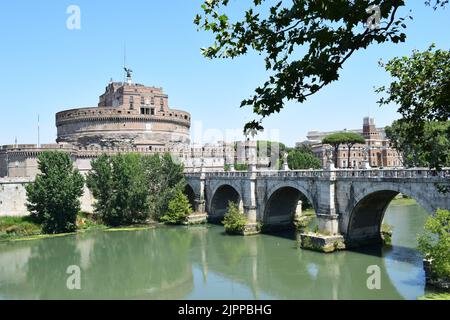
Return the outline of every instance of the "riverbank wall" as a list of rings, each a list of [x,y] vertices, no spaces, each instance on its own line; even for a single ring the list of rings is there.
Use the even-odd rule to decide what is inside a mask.
[[[25,186],[33,181],[33,178],[0,178],[0,216],[25,216],[29,215],[26,205],[27,202]],[[85,185],[83,195],[80,199],[81,205],[81,211],[91,213],[95,210],[93,208],[94,198],[89,190]]]

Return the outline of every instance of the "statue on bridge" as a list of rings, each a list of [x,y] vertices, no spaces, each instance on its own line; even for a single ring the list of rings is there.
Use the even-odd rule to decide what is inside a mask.
[[[369,161],[369,147],[364,147],[363,150],[363,165],[362,169],[371,169]]]
[[[284,152],[283,157],[283,170],[285,171],[289,171],[290,169],[288,163],[288,153],[286,152]]]
[[[326,153],[327,165],[327,169],[330,170],[334,170],[335,168],[333,158],[333,151],[331,147],[327,147],[325,151]]]

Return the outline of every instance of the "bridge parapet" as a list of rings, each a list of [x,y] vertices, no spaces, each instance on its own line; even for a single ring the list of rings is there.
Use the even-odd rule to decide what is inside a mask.
[[[427,169],[417,168],[411,169],[387,169],[365,170],[335,170],[336,177],[351,178],[403,178],[435,178],[439,179],[446,178],[450,178],[450,169],[446,168],[440,171]]]
[[[445,168],[440,171],[423,168],[415,168],[411,169],[385,169],[363,170],[346,169],[334,170],[291,170],[287,171],[279,170],[259,170],[255,171],[257,177],[265,178],[266,177],[297,177],[326,178],[330,177],[345,178],[417,178],[435,178],[439,179],[446,178],[450,178],[450,168]],[[205,172],[205,177],[215,177],[220,178],[224,177],[228,178],[232,177],[239,178],[247,178],[251,176],[251,172],[245,171],[215,171],[213,172]],[[196,172],[188,171],[184,173],[189,177],[200,177],[201,172]]]
[[[250,177],[252,173],[245,171],[239,171],[233,172],[219,171],[203,172],[205,173],[200,172],[196,172],[188,171],[186,173],[185,171],[185,176],[193,178],[199,178],[203,173],[205,177],[214,178],[241,178]]]
[[[295,170],[283,171],[279,170],[281,171],[260,171],[256,173],[257,177],[315,177],[319,178],[328,177],[333,173],[331,171],[317,170]]]

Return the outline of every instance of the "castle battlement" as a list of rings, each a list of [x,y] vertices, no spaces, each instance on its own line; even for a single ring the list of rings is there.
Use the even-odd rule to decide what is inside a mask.
[[[43,144],[39,146],[35,144],[19,144],[15,145],[6,145],[0,146],[0,153],[3,152],[3,153],[8,152],[8,154],[27,153],[38,153],[51,150],[72,151],[76,150],[73,145],[67,144]]]
[[[153,115],[140,114],[131,110],[125,110],[118,108],[108,107],[100,108],[97,107],[93,108],[82,108],[63,111],[56,114],[56,125],[60,126],[66,123],[81,121],[104,121],[112,118],[116,118],[119,120],[140,120],[146,121],[150,119],[157,121],[159,120],[164,121],[171,120],[175,122],[178,122],[184,125],[190,125],[190,114],[184,111],[172,109],[166,112],[161,112],[157,114]]]

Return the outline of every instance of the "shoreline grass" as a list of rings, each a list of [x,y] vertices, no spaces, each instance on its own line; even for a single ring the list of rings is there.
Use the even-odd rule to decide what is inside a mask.
[[[44,234],[40,225],[32,220],[32,218],[28,216],[19,217],[13,216],[8,216],[0,217],[0,243],[26,241],[39,240],[81,234],[86,232],[95,231],[115,232],[116,231],[135,231],[152,229],[156,227],[156,223],[152,222],[148,224],[140,224],[115,227],[109,227],[96,221],[95,220],[92,214],[84,213],[80,213],[77,218],[77,230],[73,232],[57,234]]]
[[[42,229],[40,225],[32,220],[32,218],[28,216],[24,217],[16,216],[6,216],[4,217],[0,217],[0,241],[11,240],[20,237],[20,238],[36,236],[42,234]]]

